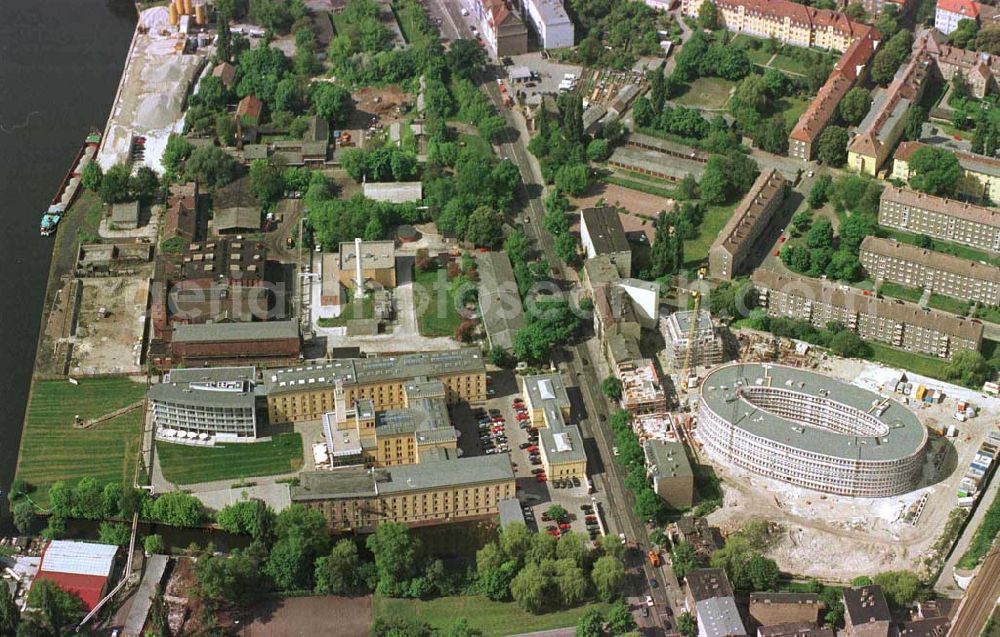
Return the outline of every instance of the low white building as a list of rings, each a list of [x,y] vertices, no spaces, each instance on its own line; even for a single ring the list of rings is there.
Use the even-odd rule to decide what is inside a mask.
[[[539,37],[539,41],[544,49],[571,47],[574,45],[574,26],[565,10],[562,0],[527,0],[525,4],[526,12],[529,19]]]

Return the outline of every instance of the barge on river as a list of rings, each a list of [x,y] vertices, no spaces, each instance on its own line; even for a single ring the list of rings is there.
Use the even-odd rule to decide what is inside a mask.
[[[50,204],[47,210],[42,217],[40,227],[40,236],[50,236],[54,234],[63,215],[75,199],[82,187],[81,182],[83,170],[89,162],[96,160],[96,156],[101,139],[101,133],[94,132],[87,136],[83,144]]]

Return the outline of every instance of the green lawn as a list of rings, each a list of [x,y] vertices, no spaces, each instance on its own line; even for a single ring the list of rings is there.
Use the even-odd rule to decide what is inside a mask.
[[[299,470],[303,463],[303,445],[300,433],[287,433],[276,435],[268,442],[227,444],[214,447],[197,447],[179,444],[158,442],[156,448],[163,474],[170,482],[181,485],[218,480],[234,480],[290,473]]]
[[[714,110],[722,109],[728,101],[731,89],[736,85],[732,82],[721,78],[709,77],[702,77],[691,82],[685,92],[673,100],[678,104],[690,107]]]
[[[568,610],[536,615],[525,612],[515,604],[495,602],[481,596],[455,597],[445,597],[426,601],[406,599],[386,598],[375,594],[373,598],[373,614],[375,618],[398,618],[423,621],[440,630],[445,628],[458,618],[467,618],[470,628],[479,630],[484,637],[502,636],[514,633],[525,633],[574,626],[583,612],[592,607],[596,607],[603,611],[607,611],[608,605],[598,604],[582,606]]]
[[[444,269],[422,272],[414,269],[414,302],[416,307],[419,331],[422,335],[431,337],[446,336],[452,336],[462,321]]]
[[[423,11],[418,2],[400,3],[393,2],[392,6],[393,12],[399,25],[404,37],[408,44],[412,45],[417,41],[425,38],[424,34],[418,29],[417,25],[423,18]]]
[[[1000,308],[985,306],[978,306],[975,312],[975,317],[987,322],[996,323],[1000,323]]]
[[[935,251],[954,255],[963,258],[992,264],[1000,266],[1000,257],[995,257],[971,247],[942,241],[936,239],[932,239],[931,249]],[[917,245],[918,235],[902,231],[882,227],[881,230],[886,233],[890,238],[913,245]]]
[[[776,111],[780,111],[788,128],[793,127],[806,109],[814,96],[808,97],[797,97],[783,98],[776,103],[778,107]]]
[[[65,480],[73,482],[85,477],[92,477],[104,482],[119,482],[131,474],[139,444],[142,410],[136,410],[88,429],[73,429],[74,416],[78,415],[85,420],[98,417],[140,400],[145,392],[145,386],[121,377],[80,380],[78,386],[65,381],[38,381],[33,384],[16,475],[38,489],[32,498],[43,507],[47,502],[47,488],[56,481]]]
[[[615,175],[609,175],[602,178],[603,182],[616,185],[652,195],[671,199],[675,198],[675,191],[661,187],[652,183],[645,182]]]
[[[685,266],[690,267],[698,264],[707,259],[709,249],[734,211],[736,204],[718,207],[714,206],[708,208],[700,228],[698,237],[686,242],[684,248]]]
[[[784,53],[779,52],[772,63],[771,66],[779,70],[794,74],[802,75],[806,73],[807,68],[806,64],[800,60]]]
[[[932,293],[928,301],[929,307],[963,316],[967,316],[971,306],[971,302],[967,300],[962,300],[936,293]]]
[[[886,282],[881,285],[880,291],[881,295],[918,303],[922,295],[922,289],[903,286],[895,283]]]
[[[941,359],[896,349],[883,344],[869,341],[873,351],[872,359],[892,367],[902,368],[923,375],[943,380],[943,370],[946,362]]]
[[[460,145],[464,145],[470,147],[479,147],[480,152],[492,154],[493,153],[493,149],[489,142],[483,138],[477,135],[461,134],[459,137],[459,141]]]
[[[358,319],[372,319],[374,314],[372,294],[368,293],[359,300],[352,299],[342,308],[340,316],[333,318],[321,318],[317,321],[320,327],[339,327],[346,326],[349,320]]]

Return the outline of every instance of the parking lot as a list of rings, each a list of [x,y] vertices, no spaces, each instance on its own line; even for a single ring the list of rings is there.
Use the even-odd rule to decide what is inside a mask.
[[[464,457],[495,453],[509,453],[515,472],[518,497],[522,503],[529,528],[545,531],[555,536],[572,531],[583,533],[595,541],[607,528],[604,518],[598,519],[603,513],[601,501],[603,494],[589,494],[588,480],[564,481],[549,481],[544,471],[538,447],[537,431],[531,428],[527,411],[515,402],[523,398],[518,392],[514,375],[506,373],[491,375],[491,389],[497,394],[488,400],[484,406],[474,410],[465,404],[456,406],[453,413],[454,426],[462,432],[459,442]],[[569,515],[561,522],[551,519],[547,512],[551,506],[559,504]]]

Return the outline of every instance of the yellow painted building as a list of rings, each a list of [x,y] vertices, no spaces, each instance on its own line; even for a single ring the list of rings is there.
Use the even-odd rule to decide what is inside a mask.
[[[558,373],[524,377],[521,382],[526,406],[529,412],[532,425],[539,428],[539,442],[540,454],[544,469],[549,479],[585,478],[587,460],[579,427],[566,424],[571,415],[571,404],[561,377]]]
[[[440,459],[415,465],[372,470],[359,467],[330,471],[301,473],[299,486],[290,487],[291,500],[322,513],[332,530],[343,531],[370,532],[382,521],[402,522],[412,526],[441,524],[473,519],[483,519],[498,515],[498,501],[515,497],[515,476],[507,454],[458,459],[443,452]]]
[[[265,386],[270,424],[319,420],[327,413],[335,410],[337,402],[348,405],[370,400],[375,411],[406,408],[405,386],[412,378],[423,377],[439,380],[444,385],[446,403],[450,405],[460,401],[475,402],[486,400],[486,382],[485,363],[478,349],[466,348],[461,350],[358,359],[341,359],[329,362],[266,372]]]
[[[994,202],[1000,201],[1000,160],[981,155],[958,151],[952,151],[964,173],[963,177],[959,182],[958,187],[959,193],[977,199],[985,197]],[[905,182],[909,181],[911,174],[908,162],[913,153],[927,145],[920,142],[912,141],[905,141],[900,143],[893,157],[892,178],[899,179]]]

